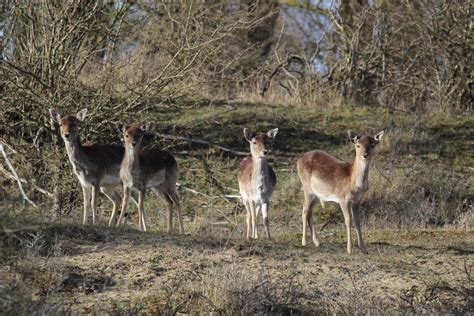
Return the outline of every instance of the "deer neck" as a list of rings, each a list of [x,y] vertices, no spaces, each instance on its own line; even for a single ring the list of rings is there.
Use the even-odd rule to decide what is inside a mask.
[[[253,165],[253,173],[252,171],[253,176],[252,177],[254,182],[258,184],[263,184],[268,178],[268,161],[266,157],[262,157],[258,158],[252,156]]]
[[[65,141],[66,149],[69,159],[75,170],[79,172],[88,170],[89,161],[88,160],[80,140],[78,136],[77,138],[70,141]]]
[[[132,174],[136,171],[140,169],[140,166],[139,155],[140,150],[137,146],[136,150],[135,148],[130,148],[129,146],[125,146],[125,153],[122,165],[125,166],[128,171]]]
[[[352,162],[351,179],[351,186],[352,190],[357,191],[366,191],[368,187],[368,176],[369,170],[370,158],[365,159],[356,155],[356,159]]]

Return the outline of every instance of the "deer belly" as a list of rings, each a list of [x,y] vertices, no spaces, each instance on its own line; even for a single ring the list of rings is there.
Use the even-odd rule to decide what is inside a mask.
[[[320,195],[316,194],[320,200],[324,202],[329,201],[333,202],[340,203],[340,199],[335,195]]]
[[[334,189],[331,185],[324,181],[322,181],[316,178],[313,178],[311,182],[311,187],[314,194],[323,202],[328,201],[339,203],[340,201],[338,197],[334,194]]]
[[[100,186],[108,186],[117,185],[121,182],[120,178],[117,173],[113,175],[111,174],[107,174],[102,178]]]
[[[157,172],[150,177],[147,182],[147,187],[154,187],[159,186],[164,183],[166,175],[166,171],[165,170],[161,170]]]
[[[93,186],[93,182],[92,179],[89,179],[84,171],[78,171],[74,168],[73,170],[75,174],[79,180],[81,186],[85,187],[89,187]]]

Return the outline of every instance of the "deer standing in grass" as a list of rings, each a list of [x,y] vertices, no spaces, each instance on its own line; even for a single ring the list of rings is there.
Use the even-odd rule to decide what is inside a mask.
[[[303,228],[302,245],[306,246],[306,227],[308,223],[313,242],[317,248],[320,244],[316,232],[316,227],[313,223],[312,216],[312,210],[316,202],[316,198],[319,198],[322,207],[324,208],[324,201],[332,201],[339,204],[343,213],[347,234],[347,252],[351,255],[351,212],[355,228],[358,245],[360,250],[364,253],[368,253],[363,241],[360,227],[359,210],[361,200],[364,194],[368,189],[368,177],[369,167],[375,146],[380,142],[384,133],[383,131],[377,134],[373,137],[369,136],[358,136],[353,131],[348,131],[349,138],[355,146],[356,154],[355,160],[351,162],[342,161],[334,157],[323,151],[316,150],[304,154],[297,159],[297,171],[302,184],[304,196],[304,201],[302,215]]]
[[[170,233],[172,229],[173,213],[173,206],[176,206],[180,228],[180,233],[184,235],[184,228],[182,219],[180,202],[176,190],[176,183],[178,172],[176,159],[168,152],[163,150],[153,149],[141,149],[143,137],[149,129],[149,125],[136,126],[138,125],[126,126],[119,124],[118,127],[122,132],[125,146],[125,154],[122,161],[120,171],[120,177],[123,183],[123,196],[122,207],[119,219],[116,225],[120,224],[126,210],[132,191],[138,191],[139,229],[146,231],[146,214],[143,206],[147,187],[149,188],[157,195],[166,201],[168,208],[168,232]]]
[[[268,150],[268,143],[274,140],[279,128],[275,128],[266,133],[251,133],[248,129],[244,129],[244,135],[246,139],[250,144],[251,155],[244,158],[239,165],[237,176],[238,177],[239,189],[246,212],[247,234],[247,239],[252,238],[258,238],[257,226],[256,222],[259,211],[262,210],[263,222],[267,240],[270,238],[268,214],[268,210],[269,200],[276,184],[276,176],[272,168],[269,166],[267,158]]]
[[[56,109],[50,109],[49,111],[52,118],[59,124],[61,136],[65,143],[67,153],[75,174],[79,180],[82,188],[84,208],[83,213],[83,225],[87,224],[88,218],[88,210],[90,204],[92,209],[92,222],[96,225],[96,208],[99,191],[101,191],[113,202],[113,209],[111,217],[109,221],[109,227],[114,219],[117,207],[120,202],[120,194],[116,191],[120,183],[120,167],[124,153],[124,147],[115,145],[81,144],[79,137],[79,125],[84,120],[87,113],[87,109],[83,109],[75,115],[68,115],[62,116]]]

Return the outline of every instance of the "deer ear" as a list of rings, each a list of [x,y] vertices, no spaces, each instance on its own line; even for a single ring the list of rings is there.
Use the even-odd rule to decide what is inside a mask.
[[[140,126],[140,128],[144,133],[148,132],[151,128],[151,124],[149,123],[145,124],[144,124]]]
[[[354,132],[350,130],[348,130],[348,135],[351,141],[351,142],[356,143],[356,141],[361,137],[359,136]]]
[[[124,124],[120,122],[115,122],[115,126],[119,133],[122,134],[125,130],[126,128]]]
[[[61,119],[61,115],[59,113],[56,109],[49,109],[49,114],[50,112],[51,117],[59,123],[60,119]]]
[[[374,136],[374,140],[376,141],[377,145],[381,140],[384,134],[384,131],[382,131],[378,133]]]
[[[274,128],[276,129],[273,129],[267,132],[267,136],[270,138],[275,138],[278,132],[278,128]]]
[[[250,142],[253,137],[253,133],[249,130],[250,129],[244,128],[244,135],[246,139],[246,140]]]
[[[87,113],[87,108],[85,108],[81,110],[76,114],[76,118],[80,121],[83,121],[84,120]]]

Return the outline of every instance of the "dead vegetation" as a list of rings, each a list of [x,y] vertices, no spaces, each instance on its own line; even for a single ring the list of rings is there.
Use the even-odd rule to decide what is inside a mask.
[[[353,313],[378,313],[390,311],[402,311],[410,313],[463,313],[472,310],[472,258],[473,233],[448,230],[423,230],[404,232],[386,230],[369,232],[367,238],[370,255],[355,254],[349,257],[340,250],[344,244],[344,230],[325,231],[321,235],[323,242],[321,249],[299,247],[299,241],[277,233],[278,243],[262,241],[248,243],[241,239],[214,238],[194,236],[169,236],[158,232],[144,233],[129,229],[111,229],[64,224],[38,227],[34,236],[21,230],[9,232],[21,240],[21,247],[15,250],[15,257],[2,258],[2,282],[0,301],[3,313],[110,313],[114,314],[219,312],[230,314],[277,313],[310,314],[321,312]]]

